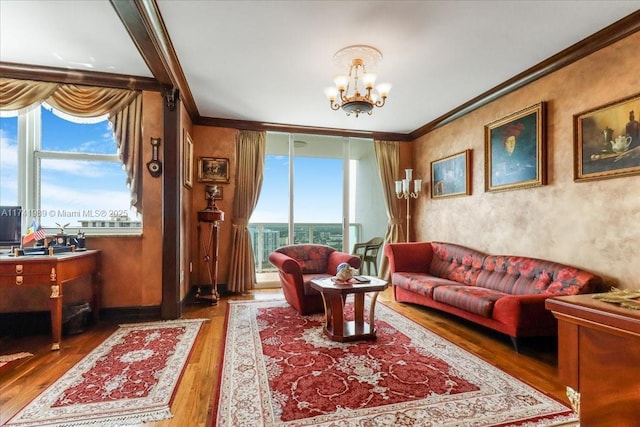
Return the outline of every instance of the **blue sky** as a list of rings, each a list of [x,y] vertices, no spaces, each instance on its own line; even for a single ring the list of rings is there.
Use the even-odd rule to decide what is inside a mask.
[[[91,218],[108,220],[110,215],[116,213],[125,213],[134,219],[135,213],[130,206],[125,174],[119,162],[92,162],[76,160],[42,159],[41,198],[41,216],[34,218],[44,226],[56,227],[56,223],[63,225],[69,223],[71,228],[77,228],[78,217],[75,213],[89,211],[93,213]],[[42,113],[42,149],[48,151],[70,151],[97,154],[117,154],[117,149],[107,120],[94,124],[78,124],[62,120],[43,108]],[[0,203],[4,205],[17,204],[17,118],[1,118],[0,123]]]
[[[306,223],[323,222],[342,223],[342,196],[343,176],[342,159],[332,159],[305,157],[295,157],[294,170],[294,212],[295,222]],[[267,155],[265,162],[265,171],[261,195],[251,220],[253,222],[288,222],[288,192],[289,184],[288,177],[289,161],[288,157]]]

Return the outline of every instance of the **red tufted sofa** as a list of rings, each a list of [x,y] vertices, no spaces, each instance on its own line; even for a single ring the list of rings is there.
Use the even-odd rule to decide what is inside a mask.
[[[286,246],[277,249],[269,255],[269,262],[278,269],[285,298],[288,303],[302,315],[312,314],[325,311],[321,294],[311,287],[311,282],[314,278],[331,277],[336,275],[338,264],[347,263],[357,270],[361,264],[361,257],[337,251],[333,248],[325,245],[311,244],[299,244]]]
[[[534,336],[549,336],[557,334],[557,323],[552,314],[544,308],[545,299],[549,297],[597,292],[602,290],[602,281],[600,277],[589,272],[550,261],[516,256],[490,255],[455,244],[439,242],[390,243],[384,248],[389,262],[395,301],[414,303],[442,310],[500,332],[510,336],[515,349],[518,350],[517,337]]]

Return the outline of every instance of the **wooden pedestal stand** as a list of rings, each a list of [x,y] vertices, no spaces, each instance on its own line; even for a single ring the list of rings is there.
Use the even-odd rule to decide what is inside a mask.
[[[198,287],[195,297],[197,301],[207,301],[212,305],[216,305],[219,299],[219,294],[217,290],[217,274],[218,252],[218,229],[220,222],[224,221],[224,212],[218,209],[213,198],[210,198],[208,208],[197,212],[199,222],[198,229],[203,252],[203,258],[208,270],[209,282],[212,288],[211,295],[202,294],[200,287]],[[202,223],[208,224],[209,228],[208,236],[202,230]]]

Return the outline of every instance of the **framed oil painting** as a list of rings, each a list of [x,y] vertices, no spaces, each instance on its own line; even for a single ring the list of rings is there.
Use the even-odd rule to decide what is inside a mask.
[[[470,170],[471,160],[471,149],[431,162],[431,198],[442,198],[469,195],[471,194],[471,174]]]
[[[585,181],[612,178],[640,174],[640,126],[638,121],[640,114],[640,93],[631,97],[578,114],[574,116],[574,181]]]
[[[185,131],[183,137],[183,157],[184,161],[183,166],[183,182],[184,186],[188,188],[192,188],[193,182],[193,142],[188,132]]]
[[[541,186],[546,184],[546,105],[543,101],[510,115],[485,126],[485,191],[501,191]]]
[[[229,159],[223,158],[202,157],[199,159],[198,176],[198,181],[203,182],[214,183],[218,182],[227,183],[229,182]]]

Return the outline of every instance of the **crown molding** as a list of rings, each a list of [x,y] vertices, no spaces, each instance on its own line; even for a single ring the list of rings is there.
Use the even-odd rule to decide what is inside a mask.
[[[481,107],[506,95],[538,79],[554,72],[620,40],[640,31],[640,9],[592,35],[539,63],[508,80],[474,98],[417,129],[409,134],[410,140],[414,140]]]

